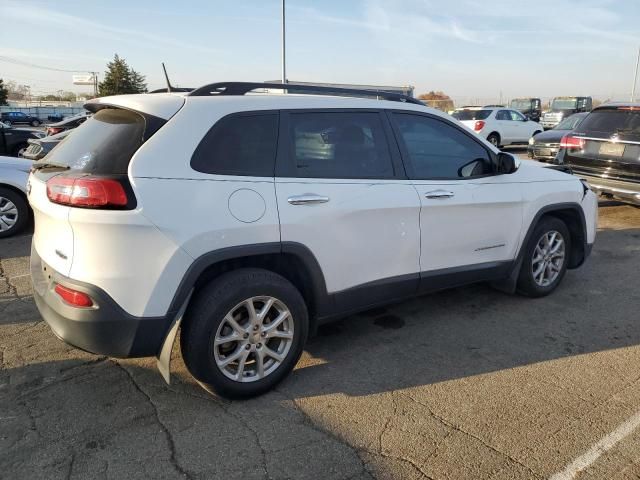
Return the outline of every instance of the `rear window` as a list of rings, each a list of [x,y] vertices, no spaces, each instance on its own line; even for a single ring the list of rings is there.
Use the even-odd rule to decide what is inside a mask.
[[[460,110],[455,112],[451,115],[455,118],[461,121],[470,120],[483,120],[489,117],[492,111],[490,110]]]
[[[145,118],[140,114],[126,110],[118,109],[102,109],[76,129],[73,134],[60,143],[46,158],[47,162],[65,165],[74,170],[95,174],[126,174],[129,163],[133,155],[144,141],[145,125]]]
[[[635,139],[640,139],[640,111],[634,111],[618,109],[600,109],[592,112],[586,117],[580,125],[580,130],[586,132],[603,133],[609,135],[618,134],[622,137],[632,137]]]

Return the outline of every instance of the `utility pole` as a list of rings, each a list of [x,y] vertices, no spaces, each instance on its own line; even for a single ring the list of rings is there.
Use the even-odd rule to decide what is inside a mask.
[[[638,71],[640,63],[640,48],[639,46],[638,53],[634,74],[631,96],[631,102],[634,102],[635,98],[636,84],[638,75]]]
[[[282,0],[282,84],[287,83],[286,76],[286,44],[285,21],[285,0]]]

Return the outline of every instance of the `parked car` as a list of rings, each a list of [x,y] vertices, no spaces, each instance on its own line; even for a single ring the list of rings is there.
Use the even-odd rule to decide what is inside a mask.
[[[496,107],[474,107],[457,111],[452,116],[495,146],[499,147],[509,145],[526,145],[532,136],[543,131],[542,125],[527,119],[521,112],[511,109]]]
[[[83,123],[90,117],[90,113],[82,113],[67,118],[59,122],[48,125],[46,131],[47,135],[54,135],[60,133],[64,131],[69,130],[76,128]]]
[[[553,128],[557,125],[564,119],[576,113],[592,111],[592,97],[555,97],[552,102],[549,110],[544,113],[541,123],[545,130]]]
[[[601,194],[640,206],[640,103],[611,103],[597,107],[581,122],[577,128],[562,139],[557,159],[558,163],[568,165],[578,175],[588,181],[592,189]]]
[[[0,122],[0,155],[13,156],[20,156],[28,146],[29,139],[37,139],[43,137],[45,133],[28,129],[14,128]]]
[[[294,368],[307,339],[320,323],[407,297],[474,282],[489,281],[504,291],[538,297],[552,293],[567,271],[583,264],[595,240],[597,197],[577,177],[530,162],[520,162],[439,111],[399,94],[287,84],[288,94],[244,94],[282,85],[232,82],[206,85],[187,94],[161,93],[97,98],[85,106],[95,114],[31,170],[29,200],[36,218],[30,263],[36,305],[55,334],[70,344],[91,352],[118,357],[159,356],[158,367],[168,381],[170,353],[179,326],[181,351],[188,369],[204,387],[230,397],[249,397],[270,390]]]
[[[28,147],[24,150],[20,156],[26,159],[34,161],[42,158],[48,154],[55,146],[70,134],[73,130],[65,130],[60,133],[37,139],[28,139]]]
[[[39,118],[32,116],[26,114],[22,112],[2,112],[0,115],[0,121],[5,124],[10,126],[16,124],[25,124],[30,125],[34,127],[38,127],[42,123]]]
[[[560,122],[557,126],[552,129],[535,135],[529,140],[528,153],[529,157],[539,161],[546,161],[550,162],[554,160],[559,150],[561,141],[564,136],[578,126],[583,119],[589,114],[585,112],[571,115]]]
[[[529,119],[536,122],[540,122],[542,114],[541,102],[540,98],[516,98],[510,101],[510,108],[520,111],[524,115]]]
[[[27,160],[11,157],[6,157],[0,156],[0,238],[5,238],[21,232],[28,223],[31,215],[31,210],[27,201],[27,195],[26,186],[32,162]]]

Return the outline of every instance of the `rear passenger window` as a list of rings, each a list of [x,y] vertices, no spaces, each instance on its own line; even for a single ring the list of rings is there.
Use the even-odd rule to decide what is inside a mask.
[[[196,149],[191,160],[191,168],[203,173],[225,175],[274,177],[274,172],[278,130],[278,114],[273,113],[261,114],[256,114],[228,116],[217,122],[204,137]]]
[[[412,172],[411,178],[418,179],[443,179],[466,178],[489,174],[493,171],[489,155],[483,146],[463,132],[443,121],[419,115],[394,113],[394,118],[403,141],[409,159]]]
[[[394,173],[388,146],[380,115],[374,112],[312,112],[310,113],[290,113],[289,118],[289,139],[290,157],[293,162],[293,176],[312,178],[392,178]]]

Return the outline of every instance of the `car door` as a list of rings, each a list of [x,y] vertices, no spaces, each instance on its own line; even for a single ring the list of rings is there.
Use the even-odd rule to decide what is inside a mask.
[[[420,244],[419,217],[420,203],[416,190],[405,175],[395,142],[388,142],[393,137],[386,117],[382,112],[374,110],[334,110],[299,110],[282,112],[275,183],[283,249],[292,244],[305,246],[316,259],[321,269],[330,299],[338,310],[343,312],[415,293],[419,279],[419,256]],[[334,306],[324,305],[329,311]]]
[[[421,203],[420,221],[421,229],[421,246],[420,267],[423,287],[445,287],[455,283],[461,275],[478,275],[480,279],[505,271],[515,257],[522,226],[522,189],[507,175],[496,175],[492,153],[479,140],[443,118],[417,113],[395,112],[391,115],[408,175],[418,191]],[[448,278],[441,282],[443,275]]]
[[[514,142],[527,142],[532,135],[535,129],[534,123],[529,121],[523,114],[519,112],[514,110],[510,110],[509,113],[511,117],[513,127],[514,135]]]
[[[514,138],[517,137],[517,133],[509,111],[507,110],[500,110],[496,112],[495,118],[501,137],[501,144],[509,144],[515,141]]]

